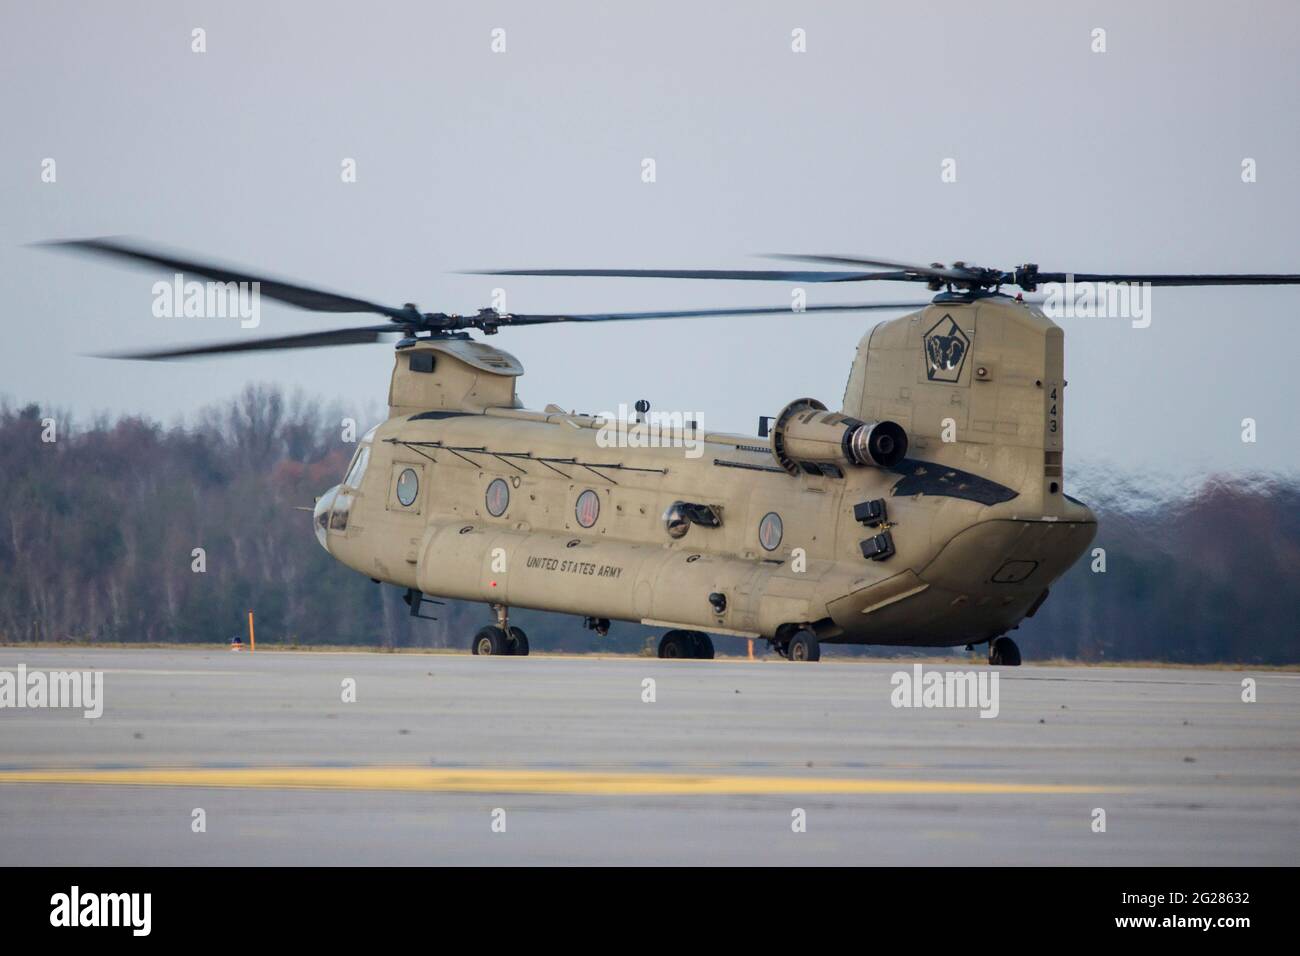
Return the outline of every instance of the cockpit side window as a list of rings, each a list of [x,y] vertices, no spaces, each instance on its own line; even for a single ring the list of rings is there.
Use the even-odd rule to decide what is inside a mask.
[[[330,531],[342,532],[346,530],[353,500],[351,495],[340,493],[335,497],[332,507],[329,523]]]

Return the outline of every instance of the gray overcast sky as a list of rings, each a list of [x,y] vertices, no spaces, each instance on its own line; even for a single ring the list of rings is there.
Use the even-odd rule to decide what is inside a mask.
[[[234,320],[153,318],[151,273],[24,248],[37,239],[129,234],[380,301],[451,311],[474,311],[503,280],[452,275],[453,269],[494,266],[754,266],[753,252],[825,252],[1078,270],[1299,272],[1300,6],[1292,2],[996,3],[184,3],[156,2],[6,3],[0,18],[0,289],[6,309],[0,395],[76,411],[143,411],[171,420],[255,381],[278,380],[362,411],[383,407],[392,354],[383,344],[168,364],[95,361],[78,353],[311,330],[350,322],[266,303],[260,329],[243,333]],[[1061,320],[1067,334],[1067,461],[1188,475],[1299,466],[1296,290],[1156,290],[1150,329],[1118,319]],[[756,418],[806,394],[838,407],[856,341],[875,318],[844,314],[512,330],[492,340],[524,361],[523,400],[595,411],[646,396],[659,408],[701,411],[708,427],[752,432]],[[512,278],[507,305],[518,312],[790,303],[785,284]],[[923,289],[809,286],[810,303],[917,297]],[[1258,419],[1258,444],[1240,442],[1241,419]],[[358,182],[340,182],[342,158],[356,158]],[[940,182],[943,158],[957,159],[958,182]],[[207,53],[190,52],[192,28],[206,29]],[[1241,182],[1242,158],[1257,160],[1258,182]],[[641,182],[642,158],[657,160],[657,183]],[[791,53],[793,28],[807,30],[807,53]],[[1090,52],[1093,28],[1106,29],[1107,53]],[[41,182],[43,158],[57,160],[57,183]],[[506,29],[507,52],[490,52],[494,27]]]

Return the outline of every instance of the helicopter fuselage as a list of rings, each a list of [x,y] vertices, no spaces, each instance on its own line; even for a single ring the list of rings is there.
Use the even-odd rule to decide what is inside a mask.
[[[683,430],[650,447],[616,438],[629,432],[608,417],[521,409],[513,386],[523,367],[505,352],[465,339],[419,339],[399,345],[389,399],[390,417],[364,438],[344,481],[317,500],[317,536],[333,556],[363,574],[426,595],[770,640],[806,628],[824,642],[940,646],[982,642],[1006,633],[1039,607],[1052,583],[1089,547],[1097,522],[1087,507],[1062,493],[1063,351],[1061,331],[1036,309],[997,295],[969,301],[939,301],[919,312],[874,327],[858,349],[839,422],[897,422],[906,432],[907,456],[881,466],[830,449],[820,460],[790,460],[803,447],[816,456],[816,443],[750,436]]]

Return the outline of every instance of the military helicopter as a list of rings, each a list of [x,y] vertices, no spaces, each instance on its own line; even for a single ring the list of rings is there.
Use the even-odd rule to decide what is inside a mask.
[[[312,518],[319,543],[337,560],[376,581],[400,586],[415,617],[427,603],[453,598],[490,605],[495,618],[468,642],[476,655],[527,655],[528,636],[508,622],[511,607],[576,614],[601,635],[618,619],[663,628],[660,658],[713,658],[713,635],[766,640],[789,661],[818,661],[823,643],[942,647],[987,644],[990,665],[1019,665],[1021,651],[1007,634],[1042,607],[1053,583],[1088,549],[1098,526],[1088,506],[1064,493],[1064,333],[1039,308],[1004,287],[1032,292],[1048,282],[1145,283],[1158,286],[1297,284],[1297,275],[1140,275],[1048,273],[1029,263],[1008,271],[958,263],[919,265],[869,258],[821,255],[774,257],[822,266],[814,270],[515,269],[479,272],[488,275],[836,282],[917,282],[936,294],[931,301],[806,306],[806,312],[907,311],[866,331],[858,346],[839,410],[802,396],[760,422],[757,436],[702,431],[690,421],[673,422],[656,443],[601,441],[623,425],[602,416],[523,408],[515,389],[524,367],[513,355],[469,336],[525,325],[790,313],[788,306],[583,314],[445,313],[390,306],[246,273],[109,238],[51,244],[226,283],[258,282],[262,295],[306,310],[383,315],[383,324],[114,356],[157,360],[249,351],[372,343],[397,334],[386,421],[364,435],[341,482],[317,498]]]

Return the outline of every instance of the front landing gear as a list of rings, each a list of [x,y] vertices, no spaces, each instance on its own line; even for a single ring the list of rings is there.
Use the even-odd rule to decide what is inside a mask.
[[[501,628],[494,626],[486,626],[478,631],[474,638],[472,646],[472,654],[477,655],[487,656],[494,655],[509,655],[509,638]]]
[[[1021,657],[1019,649],[1015,642],[1010,637],[1000,636],[991,640],[989,646],[989,664],[993,666],[1021,666]]]
[[[528,656],[530,648],[526,634],[519,628],[508,625],[508,608],[503,605],[492,605],[498,620],[498,625],[489,625],[479,630],[475,636],[471,646],[472,654],[487,656],[493,655]]]
[[[714,659],[714,647],[710,637],[701,631],[670,630],[661,639],[658,649],[658,658],[669,658]]]

